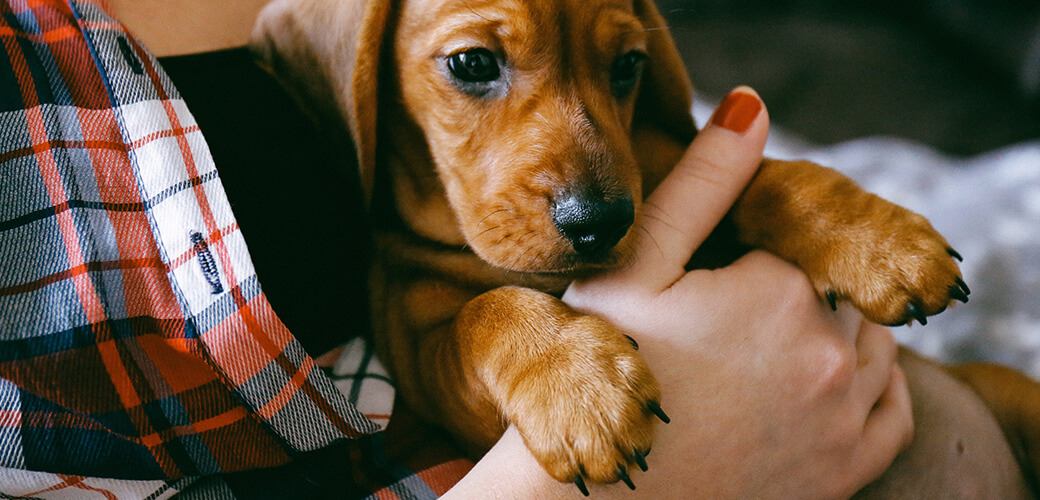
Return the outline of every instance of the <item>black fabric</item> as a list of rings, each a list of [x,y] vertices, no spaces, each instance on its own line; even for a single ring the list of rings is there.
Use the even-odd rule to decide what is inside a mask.
[[[297,108],[293,100],[268,74],[255,65],[245,48],[159,59],[195,117],[209,145],[221,179],[248,246],[260,283],[274,310],[311,355],[319,355],[350,338],[368,330],[368,303],[366,285],[367,254],[369,240],[358,176],[353,162]]]

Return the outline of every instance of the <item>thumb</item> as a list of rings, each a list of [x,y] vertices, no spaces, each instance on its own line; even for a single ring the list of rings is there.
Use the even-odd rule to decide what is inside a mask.
[[[755,91],[747,87],[739,87],[732,91],[717,109],[711,119],[699,133],[679,163],[646,200],[636,228],[639,239],[633,262],[617,273],[661,290],[678,281],[685,273],[684,265],[726,214],[753,176],[761,162],[769,125],[768,115],[761,100]]]

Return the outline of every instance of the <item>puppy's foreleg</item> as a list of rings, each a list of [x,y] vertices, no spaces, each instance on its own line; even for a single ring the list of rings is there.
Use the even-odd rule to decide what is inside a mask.
[[[462,439],[488,448],[500,435],[506,423],[515,425],[537,460],[557,480],[609,482],[628,479],[624,468],[631,464],[644,465],[643,459],[651,444],[655,414],[659,412],[659,386],[631,340],[612,325],[596,317],[578,313],[553,296],[527,288],[511,286],[493,289],[467,302],[450,326],[429,334],[420,345],[419,365],[438,368],[419,380],[425,393],[434,395],[443,424]]]
[[[768,250],[803,268],[820,295],[833,304],[838,300],[849,300],[872,321],[889,325],[902,325],[914,319],[925,324],[927,316],[943,311],[952,299],[966,301],[969,291],[954,260],[958,255],[924,217],[862,190],[852,181],[834,170],[804,161],[783,161],[766,159],[731,213],[739,238],[743,243]]]

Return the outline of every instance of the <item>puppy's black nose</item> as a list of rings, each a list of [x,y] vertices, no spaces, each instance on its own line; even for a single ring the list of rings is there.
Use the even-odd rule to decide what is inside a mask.
[[[634,208],[632,198],[626,195],[607,200],[603,195],[582,191],[562,194],[556,197],[552,209],[553,222],[556,228],[572,245],[576,252],[583,256],[595,258],[602,256],[620,241],[634,221]]]

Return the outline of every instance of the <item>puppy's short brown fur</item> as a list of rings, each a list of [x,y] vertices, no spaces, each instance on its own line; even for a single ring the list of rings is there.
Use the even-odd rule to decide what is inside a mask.
[[[575,312],[557,298],[573,277],[624,264],[640,234],[627,230],[640,213],[641,200],[670,170],[697,132],[689,112],[692,87],[662,19],[650,0],[277,0],[263,14],[256,33],[257,52],[327,127],[345,123],[370,200],[377,246],[372,283],[376,343],[405,401],[427,418],[445,426],[477,454],[489,447],[512,422],[540,462],[558,480],[617,481],[619,464],[637,464],[651,444],[659,388],[652,374],[623,333],[604,320]],[[810,163],[766,160],[725,222],[739,244],[766,249],[802,267],[822,299],[850,301],[870,319],[887,325],[921,321],[968,293],[947,242],[922,217],[865,192],[837,172]],[[1037,389],[1028,379],[1016,379],[1015,387],[1032,392],[1025,421],[1018,397],[985,392],[1014,374],[970,369],[957,372],[993,404],[1023,465],[1033,467],[1014,436],[1035,437]],[[907,358],[908,372],[966,391],[944,373]],[[920,402],[944,401],[930,381],[913,385]],[[913,477],[913,467],[896,463],[892,476]],[[874,489],[880,492],[899,482],[884,478]],[[1010,457],[1005,441],[992,454]],[[1022,491],[1021,477],[1005,482]],[[938,456],[932,448],[913,456]]]

